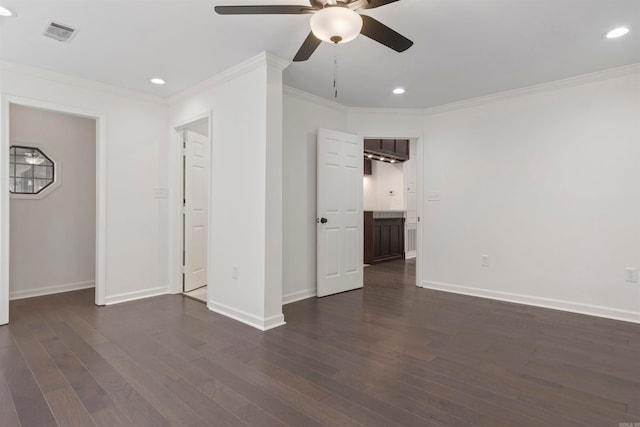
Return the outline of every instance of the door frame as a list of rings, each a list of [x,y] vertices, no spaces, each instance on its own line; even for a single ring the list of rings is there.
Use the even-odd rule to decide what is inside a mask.
[[[9,167],[3,167],[9,156],[10,138],[10,113],[9,108],[11,104],[92,119],[96,121],[96,227],[95,242],[96,246],[95,263],[95,304],[99,306],[105,305],[106,293],[106,207],[107,199],[106,194],[107,172],[107,116],[105,112],[53,103],[37,99],[27,98],[8,95],[0,95],[0,162],[2,162],[0,177],[0,189],[8,189],[9,177]],[[10,199],[8,191],[0,191],[0,325],[9,323],[9,279],[10,257]]]
[[[171,185],[169,202],[172,207],[169,211],[170,216],[169,223],[173,230],[169,232],[173,238],[170,244],[169,265],[170,269],[169,274],[171,280],[169,292],[173,294],[183,294],[183,274],[182,270],[183,262],[184,240],[183,224],[184,220],[183,215],[182,201],[184,197],[183,186],[184,175],[183,154],[183,130],[196,123],[204,120],[208,120],[209,144],[209,152],[207,178],[207,193],[208,197],[207,206],[208,231],[207,240],[207,280],[208,284],[212,283],[212,268],[210,260],[210,256],[212,249],[211,233],[212,227],[212,208],[213,204],[211,179],[213,143],[212,132],[212,111],[207,111],[171,126],[174,135],[171,150],[170,159],[174,166],[175,173]],[[207,302],[210,290],[207,286]]]
[[[416,262],[416,281],[415,285],[422,288],[422,264],[421,255],[423,251],[423,219],[424,187],[423,183],[424,171],[424,135],[415,136],[417,135],[408,136],[401,133],[387,132],[357,132],[365,139],[407,139],[416,141],[416,183],[417,187],[416,192],[416,205],[417,210],[416,214],[419,219],[417,223]]]

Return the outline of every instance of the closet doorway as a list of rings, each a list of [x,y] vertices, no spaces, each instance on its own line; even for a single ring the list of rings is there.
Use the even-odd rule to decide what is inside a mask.
[[[209,208],[210,150],[209,121],[207,117],[179,129],[182,139],[182,183],[181,187],[182,223],[182,291],[185,295],[207,303],[208,291],[208,244],[209,228],[208,224]]]

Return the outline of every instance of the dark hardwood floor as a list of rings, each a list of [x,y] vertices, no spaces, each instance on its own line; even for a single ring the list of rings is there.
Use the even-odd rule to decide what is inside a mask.
[[[203,304],[180,295],[163,296],[101,308],[93,306],[93,291],[87,290],[11,302],[11,325],[0,327],[0,427],[89,426],[225,426],[229,425],[282,426],[352,426],[604,426],[619,427],[620,423],[640,423],[640,325],[415,288],[413,264],[398,260],[365,268],[365,289],[320,299],[310,299],[285,306],[286,326],[264,333],[208,311]]]

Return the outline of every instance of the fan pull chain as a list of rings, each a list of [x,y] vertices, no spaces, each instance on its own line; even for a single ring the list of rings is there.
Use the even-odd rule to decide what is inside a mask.
[[[337,98],[338,94],[337,79],[337,49],[338,43],[334,43],[334,93],[334,98]]]

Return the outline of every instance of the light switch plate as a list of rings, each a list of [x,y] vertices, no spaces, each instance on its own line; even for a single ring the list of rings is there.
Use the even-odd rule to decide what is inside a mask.
[[[156,198],[160,198],[164,199],[168,198],[169,192],[167,188],[155,188],[153,193],[153,197]]]
[[[427,194],[427,200],[430,201],[439,201],[441,200],[440,195],[440,191],[428,191]]]

